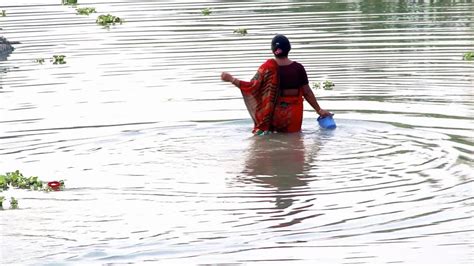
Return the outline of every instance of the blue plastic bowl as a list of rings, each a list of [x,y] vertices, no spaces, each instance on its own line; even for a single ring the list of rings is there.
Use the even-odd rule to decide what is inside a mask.
[[[321,127],[325,129],[335,129],[336,127],[335,120],[334,122],[333,115],[329,115],[331,116],[321,117],[320,115],[317,120],[320,126]]]

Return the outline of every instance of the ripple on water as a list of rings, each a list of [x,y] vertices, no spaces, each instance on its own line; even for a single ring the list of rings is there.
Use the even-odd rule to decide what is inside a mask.
[[[245,132],[250,124],[249,120],[221,123],[201,123],[173,129],[141,125],[141,130],[124,130],[120,135],[99,137],[76,145],[73,153],[64,156],[75,157],[83,153],[96,159],[104,158],[91,169],[94,174],[84,173],[77,187],[55,196],[54,207],[43,208],[53,199],[48,195],[33,194],[28,201],[33,201],[28,219],[33,221],[49,216],[48,222],[38,224],[38,228],[19,227],[6,237],[19,237],[24,240],[52,238],[58,245],[67,241],[71,260],[90,260],[123,261],[148,258],[175,259],[198,256],[216,258],[230,254],[246,260],[238,254],[252,253],[256,250],[277,250],[338,247],[346,252],[353,250],[378,250],[377,245],[406,245],[401,248],[410,254],[411,249],[421,248],[428,239],[437,245],[466,243],[471,217],[467,212],[471,182],[462,181],[455,165],[458,156],[445,135],[410,129],[404,129],[384,124],[338,119],[338,130],[327,132],[308,126],[301,134],[279,135],[256,138]],[[45,153],[64,143],[39,146],[40,152]],[[137,165],[146,168],[140,173],[133,173],[126,170]],[[93,143],[101,143],[101,149],[89,150]],[[373,255],[374,262],[391,255]],[[96,180],[97,169],[103,168],[101,180]],[[91,207],[96,205],[108,206],[107,210]],[[59,258],[65,255],[61,253],[50,256]],[[165,167],[174,165],[180,160],[180,167]],[[280,257],[279,252],[271,252],[272,256]],[[37,233],[43,230],[50,231],[44,235]],[[11,216],[6,213],[7,225]],[[306,126],[313,120],[305,120]],[[212,142],[213,149],[206,147]]]

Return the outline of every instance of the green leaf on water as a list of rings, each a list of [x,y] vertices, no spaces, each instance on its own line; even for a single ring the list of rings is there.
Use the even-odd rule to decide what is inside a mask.
[[[34,60],[36,61],[34,62],[41,64],[42,64],[46,61],[45,60],[44,58],[39,58]]]
[[[13,197],[11,197],[10,202],[10,208],[13,209],[17,209],[18,207],[18,200]]]
[[[466,52],[463,56],[463,60],[469,61],[474,59],[474,52]]]
[[[3,210],[3,203],[5,199],[5,197],[4,196],[0,196],[0,210]]]
[[[65,5],[77,5],[78,0],[62,0],[62,4]]]
[[[1,12],[1,16],[4,17],[6,17],[6,10],[2,10]]]
[[[332,81],[328,80],[324,80],[326,81],[318,82],[313,82],[312,84],[312,88],[315,89],[320,89],[329,90],[333,89],[335,85]]]
[[[207,16],[211,14],[213,12],[209,9],[211,8],[203,8],[205,9],[201,10],[201,13],[205,16]]]
[[[8,187],[9,182],[7,180],[7,176],[4,175],[0,175],[0,191],[8,190],[9,186]]]
[[[240,34],[243,35],[249,34],[248,33],[247,29],[243,28],[239,28],[235,30],[234,29],[234,33]]]
[[[95,8],[87,7],[83,8],[77,8],[76,11],[78,15],[87,15],[87,16],[91,14],[92,13],[97,13]]]
[[[53,55],[53,59],[52,60],[53,64],[66,64],[66,61],[64,60],[66,56],[64,55]]]
[[[101,15],[96,19],[96,23],[103,26],[115,25],[117,23],[123,24],[123,20],[120,18],[116,16],[109,14],[105,15]]]

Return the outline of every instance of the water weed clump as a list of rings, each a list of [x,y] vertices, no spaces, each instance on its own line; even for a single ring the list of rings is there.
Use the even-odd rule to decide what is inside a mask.
[[[468,52],[463,55],[463,60],[470,61],[474,59],[474,52]]]
[[[1,16],[4,17],[6,17],[6,10],[2,10],[1,12]]]
[[[37,58],[39,59],[35,59],[34,62],[37,63],[42,64],[46,61],[45,60],[44,58]]]
[[[328,80],[324,80],[326,81],[318,82],[313,82],[313,89],[320,89],[329,90],[333,89],[335,85],[332,81]]]
[[[17,209],[18,207],[18,200],[13,197],[11,197],[10,202],[10,209]],[[5,197],[4,196],[0,196],[0,210],[4,210],[3,202],[5,201]]]
[[[64,180],[45,182],[41,181],[37,176],[26,177],[18,170],[12,172],[8,172],[4,175],[0,175],[0,192],[8,190],[10,188],[24,189],[31,190],[48,192],[53,191],[59,191],[65,189],[65,185]],[[10,209],[18,209],[18,200],[11,196],[10,205]],[[0,196],[0,210],[4,210],[3,203],[5,200],[5,196]]]
[[[101,15],[97,17],[96,23],[103,26],[115,25],[117,23],[123,24],[123,20],[120,18],[116,16],[110,15],[112,14],[108,14],[106,15]]]
[[[0,196],[0,210],[3,210],[3,203],[5,199],[5,197],[4,196]]]
[[[95,8],[87,7],[83,8],[77,8],[76,11],[78,15],[85,15],[89,16],[92,13],[97,13]]]
[[[54,181],[46,183],[42,181],[36,176],[25,177],[19,170],[12,172],[8,172],[4,175],[0,175],[0,191],[7,191],[10,187],[19,189],[40,190],[46,191],[57,190],[63,190],[65,186],[64,180]]]
[[[210,8],[203,8],[205,9],[201,10],[201,13],[205,16],[207,16],[211,14],[212,12]]]
[[[52,60],[53,64],[66,64],[66,61],[64,60],[66,56],[64,55],[53,55],[53,59]]]
[[[10,208],[13,209],[18,209],[18,200],[13,197],[11,197],[10,202]]]
[[[62,4],[65,5],[77,5],[78,0],[62,0]]]
[[[247,34],[248,34],[248,33],[247,29],[243,28],[239,28],[233,31],[235,32],[232,33],[236,33],[244,36]]]
[[[18,170],[14,171],[16,172],[8,172],[4,175],[0,175],[0,189],[1,191],[8,190],[10,186],[11,187],[22,189],[25,189],[38,190],[43,188],[43,181],[39,180],[37,176],[26,177]]]

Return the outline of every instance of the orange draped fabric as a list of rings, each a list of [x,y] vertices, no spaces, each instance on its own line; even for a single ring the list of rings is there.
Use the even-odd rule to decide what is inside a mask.
[[[302,88],[298,96],[289,96],[285,97],[279,96],[279,82],[278,63],[273,59],[269,59],[259,67],[257,72],[250,82],[240,81],[240,87],[244,101],[249,112],[254,122],[253,134],[262,131],[293,132],[297,132],[301,130],[303,107]]]
[[[302,96],[303,89],[299,88],[299,95],[295,96],[282,96],[278,97],[277,103],[275,107],[272,123],[273,130],[279,132],[287,132],[285,133],[300,132],[301,128],[303,116],[303,94]]]

